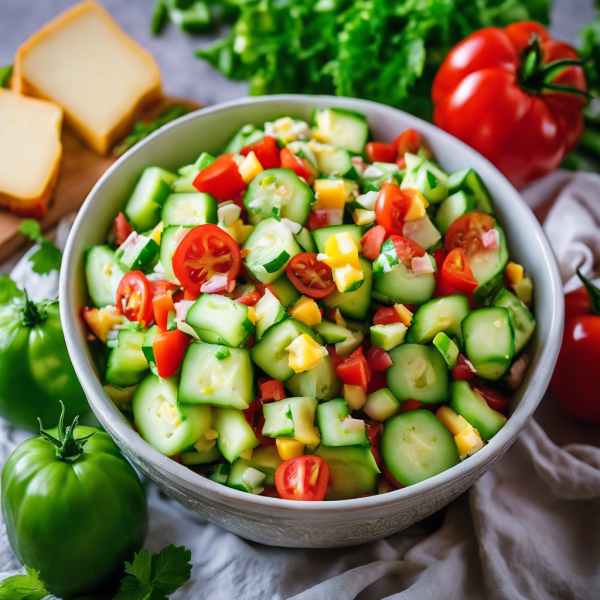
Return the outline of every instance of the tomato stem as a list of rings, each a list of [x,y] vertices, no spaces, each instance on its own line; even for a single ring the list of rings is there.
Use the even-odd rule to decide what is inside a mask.
[[[32,327],[46,320],[47,316],[46,310],[49,302],[44,302],[37,304],[29,299],[26,289],[25,291],[25,297],[21,314],[21,322],[23,326]]]
[[[64,416],[65,410],[63,402],[59,401],[61,405],[61,413],[57,429],[58,435],[58,439],[44,430],[41,419],[38,416],[38,421],[40,425],[40,436],[47,441],[55,446],[56,450],[56,455],[61,459],[69,461],[74,461],[82,454],[84,445],[94,434],[94,432],[82,438],[75,438],[75,430],[78,424],[79,415],[75,417],[71,426],[64,428]]]
[[[579,269],[576,270],[577,274],[580,279],[583,283],[587,290],[589,295],[590,301],[591,310],[592,314],[600,316],[600,289],[595,286],[587,279],[583,275]]]
[[[573,67],[582,67],[592,58],[578,59],[565,58],[555,60],[547,64],[543,64],[543,55],[538,35],[533,34],[530,42],[523,52],[519,78],[522,88],[531,93],[540,93],[546,91],[556,92],[581,97],[587,100],[592,99],[592,95],[586,91],[571,85],[552,83],[556,76],[566,69]]]

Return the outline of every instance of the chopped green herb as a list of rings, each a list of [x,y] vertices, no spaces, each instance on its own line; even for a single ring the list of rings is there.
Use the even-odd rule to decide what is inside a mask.
[[[13,72],[13,65],[8,65],[0,68],[0,87],[8,87],[8,84]]]
[[[141,121],[137,121],[134,125],[129,135],[119,144],[113,150],[113,154],[119,156],[123,154],[139,142],[164,125],[188,113],[187,107],[183,105],[173,105],[167,109],[155,119],[148,123]]]
[[[21,234],[26,236],[32,241],[41,245],[40,249],[30,256],[29,260],[32,264],[32,268],[34,272],[41,275],[46,274],[54,270],[60,271],[62,259],[62,253],[49,239],[42,235],[39,223],[32,219],[26,219],[21,222],[19,230]]]
[[[42,600],[51,594],[45,589],[45,585],[39,576],[39,572],[29,567],[25,566],[26,574],[12,576],[0,582],[0,597],[4,600]]]
[[[154,7],[151,20],[151,33],[155,36],[159,35],[163,30],[169,19],[169,15],[167,7],[163,0],[158,0]]]

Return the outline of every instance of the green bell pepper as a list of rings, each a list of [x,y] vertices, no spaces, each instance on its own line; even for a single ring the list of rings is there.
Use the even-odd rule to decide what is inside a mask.
[[[147,530],[147,509],[144,489],[136,473],[107,433],[91,427],[77,427],[77,419],[65,430],[61,417],[58,428],[29,439],[18,446],[8,459],[2,471],[2,507],[11,548],[20,562],[39,571],[48,591],[63,599],[90,593],[106,584],[122,572],[123,562],[130,559],[142,547]]]
[[[66,418],[70,421],[77,415],[89,410],[85,395],[76,376],[67,351],[60,319],[58,302],[44,302],[36,304],[20,293],[9,302],[0,306],[0,416],[16,426],[32,430],[36,430],[38,417],[47,423],[56,424],[60,408],[57,401],[62,400],[66,408]]]

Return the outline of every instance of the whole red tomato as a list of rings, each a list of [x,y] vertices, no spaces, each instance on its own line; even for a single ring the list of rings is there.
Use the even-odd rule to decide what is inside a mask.
[[[600,291],[578,273],[585,286],[565,295],[565,326],[561,350],[550,386],[551,391],[558,404],[568,413],[574,417],[594,423],[600,423],[600,387],[598,381],[598,367],[600,363]]]
[[[577,52],[567,44],[552,40],[544,27],[534,21],[523,21],[504,28],[488,27],[474,33],[455,46],[443,62],[434,80],[432,91],[435,124],[472,146],[497,166],[518,189],[530,182],[556,169],[564,156],[575,148],[582,134],[584,125],[582,110],[588,97],[585,77]]]

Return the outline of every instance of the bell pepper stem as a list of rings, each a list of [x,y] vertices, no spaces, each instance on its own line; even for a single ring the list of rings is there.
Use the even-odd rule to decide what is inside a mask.
[[[41,418],[37,418],[40,426],[40,436],[48,442],[55,446],[56,455],[63,460],[74,461],[82,454],[84,445],[94,434],[94,432],[82,438],[75,438],[75,431],[78,424],[79,415],[75,417],[71,426],[64,428],[64,414],[65,410],[63,402],[60,400],[61,408],[61,413],[58,425],[58,439],[44,430]]]
[[[600,315],[600,289],[593,285],[589,280],[584,277],[579,269],[576,270],[577,274],[580,279],[583,283],[587,290],[589,295],[592,314],[596,315]]]

